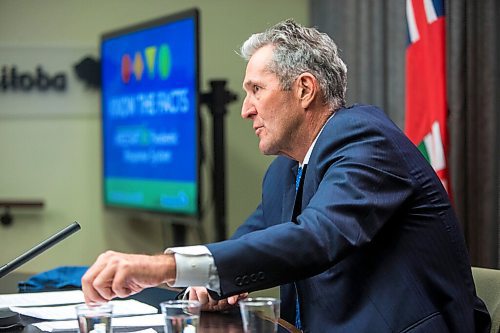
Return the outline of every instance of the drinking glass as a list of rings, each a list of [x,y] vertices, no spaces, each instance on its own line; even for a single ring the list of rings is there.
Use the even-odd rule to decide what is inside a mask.
[[[98,305],[90,306],[85,304],[77,305],[76,307],[76,311],[79,328],[79,333],[112,333],[111,321],[112,317],[112,312],[113,308],[111,303],[107,303]]]
[[[248,298],[239,302],[241,315],[242,317],[244,332],[247,333],[277,333],[278,321],[280,314],[280,300],[273,298],[258,297],[256,298]]]
[[[165,319],[165,333],[196,333],[199,326],[201,303],[197,301],[183,300],[170,300],[172,301],[167,301],[160,304],[162,313]]]

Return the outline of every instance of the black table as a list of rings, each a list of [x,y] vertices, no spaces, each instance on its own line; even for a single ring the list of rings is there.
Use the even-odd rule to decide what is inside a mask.
[[[221,332],[228,333],[243,333],[242,323],[238,307],[225,312],[203,312],[200,318],[200,326],[198,330],[199,333],[217,333]],[[159,310],[159,304],[164,301],[174,299],[178,292],[162,288],[148,288],[130,298],[140,301],[155,307]],[[17,282],[27,278],[27,274],[17,273],[11,273],[0,280],[0,293],[17,293]],[[38,333],[43,332],[31,324],[42,320],[21,315],[21,322],[25,327],[18,327],[6,330],[0,330],[0,333],[14,332],[19,333]],[[278,332],[283,333],[290,332],[295,333],[300,332],[294,326],[287,322],[280,319]],[[113,331],[118,333],[141,330],[135,326],[134,328],[114,328]],[[158,332],[163,332],[163,327],[153,327]]]

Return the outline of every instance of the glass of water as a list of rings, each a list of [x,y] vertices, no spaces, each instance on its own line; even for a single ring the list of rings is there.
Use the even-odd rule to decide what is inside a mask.
[[[196,333],[199,326],[201,307],[201,303],[197,301],[183,300],[170,300],[172,301],[167,301],[160,304],[162,313],[165,319],[165,333]]]
[[[280,316],[280,300],[274,298],[258,297],[256,298],[248,298],[239,302],[244,331],[246,333],[276,333],[278,328],[278,320]]]
[[[112,304],[108,303],[104,304],[92,306],[83,304],[76,306],[76,311],[80,333],[112,333],[111,321],[112,315]]]

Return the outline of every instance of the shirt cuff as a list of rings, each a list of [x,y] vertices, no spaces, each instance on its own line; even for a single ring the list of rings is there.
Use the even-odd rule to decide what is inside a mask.
[[[203,286],[220,294],[220,282],[216,266],[212,255],[208,248],[201,245],[195,246],[177,247],[165,249],[165,253],[173,253],[176,261],[176,278],[174,283],[169,286],[173,287]]]

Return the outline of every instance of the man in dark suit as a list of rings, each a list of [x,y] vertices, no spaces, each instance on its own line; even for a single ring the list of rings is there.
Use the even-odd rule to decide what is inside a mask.
[[[262,33],[251,36],[242,47],[242,54],[248,61],[243,87],[247,94],[242,107],[242,116],[251,120],[262,152],[279,156],[273,161],[264,178],[261,204],[229,240],[195,247],[169,249],[165,255],[139,256],[111,252],[101,255],[81,281],[87,302],[106,301],[116,296],[126,296],[143,288],[165,282],[171,285],[202,285],[191,290],[190,298],[198,299],[214,310],[235,303],[242,293],[281,285],[282,317],[309,332],[488,332],[490,323],[489,315],[483,303],[476,295],[464,241],[446,192],[432,169],[417,149],[393,123],[377,107],[357,105],[345,108],[346,68],[337,53],[337,47],[327,35],[287,20]]]

